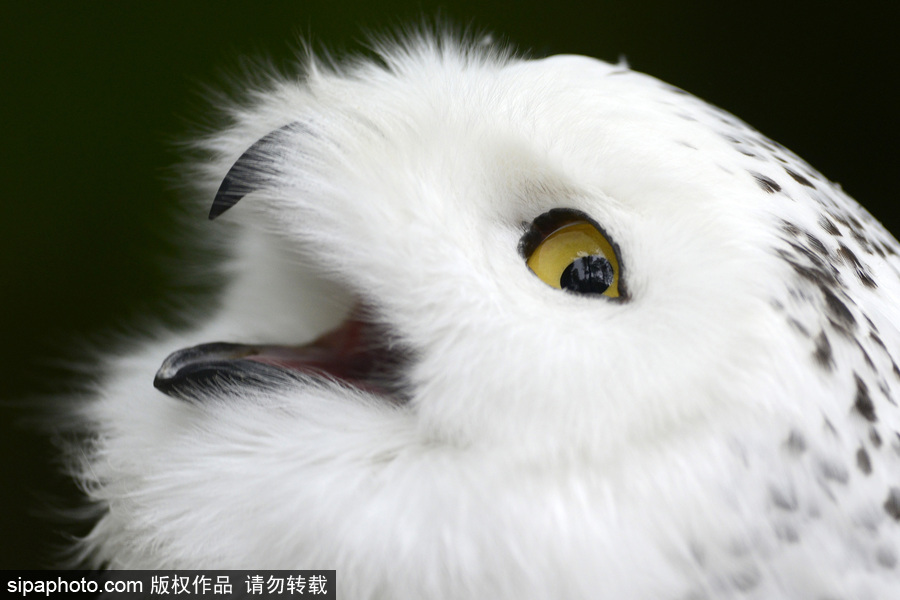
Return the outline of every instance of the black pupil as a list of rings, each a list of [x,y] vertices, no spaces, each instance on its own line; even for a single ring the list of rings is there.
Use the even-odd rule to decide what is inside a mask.
[[[560,278],[560,285],[562,289],[581,294],[603,294],[613,282],[614,270],[610,262],[603,256],[592,255],[577,258],[564,270]]]

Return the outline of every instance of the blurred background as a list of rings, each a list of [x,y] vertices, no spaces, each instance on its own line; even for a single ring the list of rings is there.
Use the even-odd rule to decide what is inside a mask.
[[[167,301],[187,289],[202,296],[209,283],[187,281],[178,261],[198,262],[196,249],[185,248],[178,220],[205,220],[205,214],[188,215],[169,179],[180,158],[176,146],[197,124],[208,122],[203,87],[224,88],[227,74],[238,72],[242,56],[270,57],[275,65],[288,65],[301,36],[340,55],[362,49],[366,31],[381,31],[428,17],[481,28],[537,54],[580,53],[614,61],[625,55],[633,68],[666,80],[734,113],[800,155],[851,194],[895,232],[900,232],[897,190],[898,135],[897,33],[890,3],[788,3],[555,1],[475,2],[299,0],[275,2],[15,3],[5,6],[0,31],[2,51],[2,197],[0,201],[0,483],[0,569],[52,567],[59,548],[85,529],[54,515],[59,507],[77,507],[77,491],[60,474],[54,446],[28,422],[47,397],[64,397],[85,381],[65,365],[89,357],[84,346],[125,333],[148,318],[176,322]]]

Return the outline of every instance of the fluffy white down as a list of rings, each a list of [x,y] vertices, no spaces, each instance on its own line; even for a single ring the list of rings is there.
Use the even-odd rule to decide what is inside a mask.
[[[231,111],[233,126],[201,142],[214,159],[199,166],[197,201],[207,204],[230,167],[254,141],[289,123],[303,124],[277,158],[274,179],[206,228],[230,244],[229,282],[214,310],[193,330],[158,335],[130,355],[109,358],[109,375],[80,414],[89,433],[79,477],[103,514],[80,548],[88,563],[116,568],[336,569],[342,598],[890,598],[900,586],[900,522],[891,514],[890,493],[900,482],[897,355],[900,350],[900,277],[896,243],[864,210],[794,156],[722,111],[627,67],[571,55],[524,61],[489,48],[424,37],[386,49],[380,60],[332,68],[311,62],[300,80],[276,80]],[[213,385],[194,403],[163,395],[151,383],[165,356],[180,348],[211,341],[304,343],[338,324],[356,300],[362,300],[413,358],[401,376],[408,402],[338,384],[296,382],[273,390]],[[617,244],[629,298],[620,302],[553,289],[534,276],[517,249],[527,224],[554,207],[587,212]],[[801,269],[821,267],[837,277],[829,292]],[[863,285],[862,268],[878,286]]]

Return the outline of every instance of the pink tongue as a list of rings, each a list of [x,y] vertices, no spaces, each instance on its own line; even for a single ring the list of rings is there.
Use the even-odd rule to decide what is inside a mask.
[[[391,361],[386,359],[386,343],[380,339],[383,334],[370,324],[352,315],[335,329],[325,333],[310,343],[300,346],[262,345],[248,347],[249,352],[243,359],[304,373],[321,374],[352,384],[357,387],[374,391],[379,388],[379,370]]]

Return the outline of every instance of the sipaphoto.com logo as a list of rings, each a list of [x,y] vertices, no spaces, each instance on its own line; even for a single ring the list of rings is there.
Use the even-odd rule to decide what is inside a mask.
[[[89,571],[34,571],[30,572],[7,573],[6,589],[8,593],[24,597],[31,595],[51,596],[76,594],[86,598],[98,597],[102,594],[119,597],[123,594],[143,594],[144,584],[140,579],[124,579],[110,576],[109,572]]]

